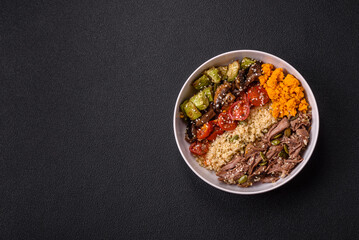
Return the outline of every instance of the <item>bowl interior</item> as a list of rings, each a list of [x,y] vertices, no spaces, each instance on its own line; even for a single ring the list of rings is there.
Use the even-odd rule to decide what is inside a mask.
[[[283,60],[273,55],[264,52],[252,50],[237,50],[219,55],[209,60],[196,69],[187,80],[181,90],[176,103],[174,113],[174,132],[177,144],[184,159],[193,172],[206,182],[214,187],[227,192],[239,194],[255,194],[269,191],[282,185],[291,180],[294,176],[298,174],[308,161],[315,147],[319,131],[319,114],[315,98],[308,84],[296,69]],[[299,80],[304,88],[307,99],[312,108],[312,128],[310,134],[310,142],[303,155],[304,160],[286,177],[279,180],[275,183],[265,183],[255,184],[251,187],[247,188],[241,188],[235,185],[230,185],[219,182],[214,172],[201,167],[196,161],[194,157],[188,150],[190,144],[185,141],[184,137],[186,126],[184,122],[179,115],[179,105],[186,99],[190,98],[195,92],[191,84],[203,71],[212,66],[226,65],[237,59],[241,59],[244,57],[248,57],[263,61],[263,62],[272,64],[277,68],[283,68],[284,71],[293,75]]]

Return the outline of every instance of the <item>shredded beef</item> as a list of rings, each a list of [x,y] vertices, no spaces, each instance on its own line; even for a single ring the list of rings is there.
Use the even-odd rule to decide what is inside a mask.
[[[290,124],[287,118],[285,116],[281,121],[276,124],[275,124],[270,128],[268,132],[263,138],[263,140],[268,142],[275,136],[283,131],[290,126]]]
[[[307,145],[309,140],[309,133],[307,129],[311,125],[306,122],[310,117],[310,115],[300,113],[297,119],[290,121],[286,118],[284,118],[279,122],[273,125],[260,142],[250,143],[247,145],[245,153],[243,155],[239,154],[235,155],[232,160],[222,167],[217,173],[218,179],[229,184],[237,184],[242,187],[248,187],[257,182],[268,183],[275,182],[281,178],[287,176],[303,159],[300,154]],[[270,142],[272,138],[286,129],[291,126],[292,132],[290,136],[280,135],[282,136],[276,138],[281,142],[277,145],[274,145]],[[246,174],[247,176],[247,181],[240,184],[236,181]]]

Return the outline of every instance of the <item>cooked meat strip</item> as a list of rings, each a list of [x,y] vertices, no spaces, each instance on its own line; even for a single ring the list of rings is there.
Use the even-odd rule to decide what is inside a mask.
[[[260,154],[257,154],[254,158],[253,162],[251,163],[248,172],[249,175],[253,174],[252,173],[254,168],[262,161],[262,156],[261,158]]]
[[[309,136],[309,132],[303,127],[301,128],[300,128],[296,130],[296,134],[300,137],[302,141],[305,146],[308,144]]]
[[[304,126],[304,127],[308,127],[310,126],[311,114],[307,113],[308,114],[305,114],[301,112],[299,112],[297,118],[291,121],[290,120],[290,125],[292,130],[295,131],[300,128]]]
[[[279,176],[276,176],[268,175],[262,178],[261,179],[260,181],[263,183],[273,183],[279,180]]]
[[[283,161],[277,160],[275,164],[271,165],[270,167],[266,169],[267,173],[272,174],[279,174],[279,176],[282,172],[282,169]]]
[[[293,159],[288,159],[284,161],[286,162],[295,163],[299,163],[303,161],[304,160],[299,154],[297,157]]]
[[[257,142],[259,143],[249,143],[246,147],[245,158],[249,158],[249,157],[254,155],[255,154],[266,150],[267,146],[267,145],[262,142]]]
[[[200,127],[204,124],[211,120],[212,118],[216,116],[216,114],[214,110],[212,105],[211,104],[207,112],[200,117],[196,122],[196,127]]]
[[[220,174],[217,175],[219,176],[218,180],[223,181],[230,184],[236,184],[236,181],[248,171],[248,164],[244,163],[245,162],[240,162],[236,167],[228,171],[225,171]]]
[[[283,162],[285,163],[281,166],[282,172],[281,176],[283,177],[288,175],[291,171],[296,165],[295,163],[289,162]]]
[[[283,138],[282,142],[286,144],[287,144],[289,152],[289,158],[292,159],[296,158],[300,153],[303,148],[308,144],[309,137],[309,133],[304,127],[297,130],[297,131],[288,138],[286,137]]]
[[[275,124],[270,128],[268,132],[263,138],[263,139],[265,142],[269,142],[271,139],[273,137],[283,131],[290,126],[290,124],[287,118],[285,116],[279,123]]]
[[[252,174],[251,176],[257,176],[261,175],[265,172],[266,166],[260,166],[257,168],[256,169]]]
[[[244,160],[243,156],[239,155],[234,155],[236,156],[233,156],[232,160],[222,167],[219,171],[219,173],[224,172],[222,171],[227,171],[233,168],[240,162]]]
[[[297,158],[295,157],[299,156],[300,153],[302,149],[301,144],[298,148],[294,149],[291,150],[293,151],[291,151],[289,156],[291,157],[289,158]]]
[[[283,146],[282,145],[279,145],[275,146],[270,146],[266,154],[266,158],[270,160],[271,159],[276,156],[278,156],[279,153],[283,150]]]
[[[282,166],[282,175],[286,176],[287,175],[297,166],[297,164],[303,161],[303,159],[299,154],[295,159],[291,160],[284,160],[284,164]]]
[[[225,83],[221,85],[216,89],[214,97],[214,108],[216,111],[220,110],[220,109],[224,103],[224,99],[231,87],[231,85],[227,83]]]

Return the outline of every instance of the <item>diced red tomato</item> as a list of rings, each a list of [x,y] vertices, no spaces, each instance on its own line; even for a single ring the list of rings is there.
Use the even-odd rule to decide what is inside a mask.
[[[269,98],[267,92],[262,86],[258,85],[251,87],[248,91],[248,96],[250,104],[254,106],[262,106],[269,102],[270,99]]]
[[[218,117],[218,124],[222,130],[228,131],[233,130],[237,127],[237,123],[232,120],[230,116],[226,112],[222,112]]]
[[[214,127],[214,131],[207,137],[207,140],[211,141],[215,140],[217,136],[222,134],[224,133],[224,129],[223,131],[220,127]]]
[[[207,141],[203,141],[201,142],[197,141],[193,143],[192,143],[189,148],[190,152],[191,152],[196,155],[203,155],[207,153],[209,149],[209,143]]]
[[[206,123],[201,127],[201,128],[197,130],[197,138],[200,139],[204,139],[209,136],[213,129],[213,124],[210,122]]]
[[[249,116],[250,111],[250,107],[248,101],[244,100],[240,100],[232,104],[229,110],[229,114],[230,118],[234,121],[235,120],[243,121],[244,120]]]

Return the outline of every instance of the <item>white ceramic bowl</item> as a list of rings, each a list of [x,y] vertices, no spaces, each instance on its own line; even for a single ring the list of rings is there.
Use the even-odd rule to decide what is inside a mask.
[[[214,57],[204,63],[192,73],[184,84],[177,99],[174,110],[174,117],[173,121],[175,138],[179,149],[186,163],[194,173],[204,181],[214,187],[227,192],[238,194],[254,194],[263,193],[272,190],[281,186],[293,179],[303,168],[309,160],[315,147],[317,141],[319,130],[319,115],[316,101],[311,89],[306,81],[297,70],[285,61],[273,55],[264,52],[253,50],[237,50],[235,51],[227,52]],[[304,160],[286,177],[281,179],[274,183],[259,183],[247,188],[242,188],[235,185],[229,185],[219,181],[215,173],[204,168],[199,165],[189,150],[189,143],[185,141],[185,135],[186,125],[180,117],[179,110],[180,103],[189,98],[196,92],[191,85],[191,83],[200,76],[203,71],[213,66],[227,65],[234,60],[241,59],[244,57],[248,57],[263,61],[263,62],[272,64],[277,68],[283,68],[285,72],[292,74],[299,80],[304,88],[307,99],[312,108],[312,127],[310,133],[310,142],[303,156]]]

